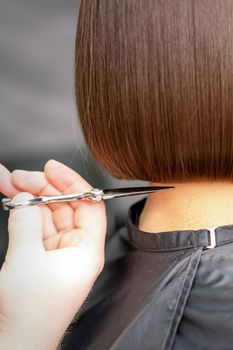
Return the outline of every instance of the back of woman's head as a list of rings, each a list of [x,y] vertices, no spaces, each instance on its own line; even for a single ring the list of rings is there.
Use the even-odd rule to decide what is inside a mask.
[[[77,106],[83,133],[90,150],[101,166],[117,178],[126,179],[136,179],[168,183],[208,180],[233,180],[233,1],[227,0],[81,0],[77,31],[75,63],[75,82]]]

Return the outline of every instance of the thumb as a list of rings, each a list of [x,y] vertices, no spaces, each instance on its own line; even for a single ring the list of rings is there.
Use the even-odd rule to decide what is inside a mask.
[[[43,225],[42,220],[42,216],[41,209],[37,206],[29,206],[27,207],[12,209],[11,208],[8,222],[9,242],[8,250],[8,254],[14,254],[19,249],[25,248],[26,252],[35,251],[35,249],[44,250],[42,234]],[[34,196],[29,193],[24,192],[16,195],[11,199],[15,202],[18,201],[22,201],[34,198]]]

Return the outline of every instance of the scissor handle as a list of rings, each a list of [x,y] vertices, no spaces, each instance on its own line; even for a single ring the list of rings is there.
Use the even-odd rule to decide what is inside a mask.
[[[26,200],[20,201],[15,201],[17,202],[12,201],[12,198],[3,198],[2,201],[3,208],[4,210],[8,210],[17,208],[30,206],[38,204],[47,204],[55,202],[63,202],[81,200],[89,200],[95,202],[97,202],[101,200],[104,194],[102,190],[95,188],[94,188],[89,191],[82,192],[74,194],[61,195],[51,196],[42,196]]]

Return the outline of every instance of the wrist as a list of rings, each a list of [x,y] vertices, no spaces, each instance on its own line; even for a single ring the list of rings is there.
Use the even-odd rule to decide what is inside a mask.
[[[50,339],[41,339],[36,341],[35,339],[29,339],[29,337],[25,338],[26,337],[21,336],[17,339],[14,335],[16,334],[7,333],[9,334],[0,335],[0,350],[13,350],[11,349],[18,350],[59,350],[59,346],[60,340],[58,341],[52,341],[50,337]]]
[[[59,350],[59,346],[60,342],[63,337],[63,332],[58,333],[52,332],[42,332],[38,327],[37,329],[33,328],[33,330],[28,327],[21,327],[17,329],[10,329],[6,332],[0,332],[0,350],[13,350],[11,349],[18,350]],[[65,334],[65,329],[64,332]]]
[[[28,335],[26,338],[22,336],[16,338],[14,332],[13,334],[9,333],[8,334],[0,335],[0,350],[13,350],[11,349],[18,350],[59,350],[58,346],[59,342],[52,342],[51,339],[45,340],[47,339],[41,339],[36,341],[35,339],[29,339]]]
[[[69,308],[66,308],[66,316],[64,311],[62,318],[60,312],[55,312],[51,315],[44,316],[40,315],[36,318],[35,312],[33,317],[26,317],[24,313],[24,318],[20,317],[11,321],[10,323],[0,326],[0,350],[61,350],[59,345],[64,336],[66,331],[77,311],[76,312],[72,311],[68,312]]]
[[[80,307],[79,303],[75,304],[70,302],[61,304],[60,300],[56,299],[53,303],[49,302],[47,305],[44,301],[44,304],[38,300],[36,308],[34,304],[25,302],[16,306],[13,317],[4,318],[0,316],[0,350],[58,350],[60,342],[63,338],[66,331]]]

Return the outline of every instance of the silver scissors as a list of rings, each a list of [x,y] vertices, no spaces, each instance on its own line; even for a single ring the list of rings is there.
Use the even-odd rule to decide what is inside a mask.
[[[67,202],[81,200],[88,200],[94,202],[98,202],[101,200],[105,200],[110,199],[127,196],[144,194],[167,189],[175,188],[175,186],[146,186],[144,187],[130,187],[110,189],[104,189],[102,190],[97,188],[93,188],[89,191],[82,192],[73,194],[57,195],[53,196],[45,196],[35,197],[35,198],[22,201],[13,201],[12,198],[3,198],[2,201],[3,209],[7,210],[30,206],[40,204],[47,204],[57,202]]]

